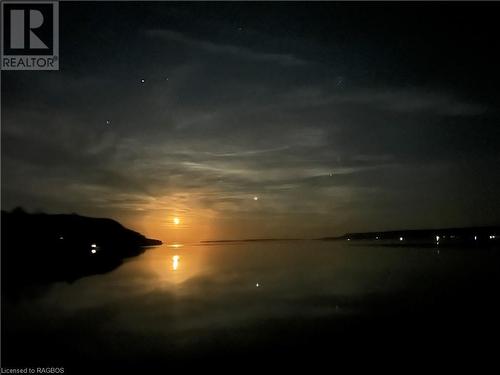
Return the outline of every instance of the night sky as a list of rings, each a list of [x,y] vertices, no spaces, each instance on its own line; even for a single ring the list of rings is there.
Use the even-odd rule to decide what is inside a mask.
[[[499,4],[358,4],[142,3],[60,4],[60,71],[48,72],[2,71],[2,210],[22,206],[29,211],[61,212],[110,217],[149,236],[167,241],[272,237],[318,237],[357,231],[500,224],[500,185]]]

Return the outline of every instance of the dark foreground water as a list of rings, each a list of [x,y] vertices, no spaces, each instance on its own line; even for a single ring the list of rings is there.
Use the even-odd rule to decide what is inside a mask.
[[[70,284],[58,283],[19,298],[2,300],[2,366],[65,366],[67,373],[96,371],[102,367],[139,372],[155,369],[187,368],[200,365],[233,372],[244,369],[281,368],[327,364],[334,367],[389,363],[404,359],[407,366],[439,360],[442,364],[449,360],[456,364],[468,358],[481,363],[496,357],[499,339],[500,257],[498,250],[385,247],[320,241],[291,241],[198,245],[152,248],[140,256],[128,259],[122,266],[107,274],[87,277]]]

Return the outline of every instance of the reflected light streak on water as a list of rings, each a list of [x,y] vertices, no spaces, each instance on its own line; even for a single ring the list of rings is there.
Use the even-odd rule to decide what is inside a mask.
[[[172,256],[172,268],[175,272],[178,269],[179,265],[180,256],[179,255],[176,255]]]

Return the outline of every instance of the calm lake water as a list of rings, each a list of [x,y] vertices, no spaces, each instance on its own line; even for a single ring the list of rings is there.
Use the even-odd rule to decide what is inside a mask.
[[[73,283],[56,283],[41,291],[14,301],[3,301],[3,362],[7,364],[64,366],[74,370],[93,364],[151,367],[180,365],[195,359],[242,358],[254,363],[264,357],[280,358],[299,353],[309,359],[336,350],[371,350],[380,345],[388,345],[395,349],[402,345],[449,345],[461,339],[482,341],[482,335],[498,332],[497,314],[499,257],[496,250],[389,247],[317,241],[281,241],[277,242],[249,242],[200,245],[163,246],[150,249],[140,256],[127,259],[123,265],[109,273],[82,278]]]

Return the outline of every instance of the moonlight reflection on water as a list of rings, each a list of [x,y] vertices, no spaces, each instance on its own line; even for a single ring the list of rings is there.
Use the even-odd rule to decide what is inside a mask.
[[[464,298],[486,306],[488,301],[481,298],[494,290],[494,284],[479,284],[484,280],[494,280],[499,261],[495,252],[474,253],[470,251],[441,248],[438,256],[433,249],[351,245],[356,242],[285,241],[273,242],[189,245],[174,247],[166,245],[150,249],[138,257],[130,258],[120,267],[110,273],[83,278],[70,284],[58,283],[30,299],[29,304],[16,302],[8,303],[4,313],[11,324],[5,327],[7,340],[12,336],[8,350],[17,353],[36,352],[47,334],[64,337],[71,331],[76,340],[61,345],[56,341],[48,341],[42,346],[46,357],[63,351],[71,358],[91,360],[96,356],[79,343],[92,343],[103,357],[114,363],[132,358],[139,363],[153,355],[155,363],[162,363],[168,358],[192,358],[210,353],[213,358],[228,350],[234,354],[245,348],[252,354],[267,348],[291,347],[302,352],[304,358],[333,346],[337,350],[347,350],[350,342],[361,340],[365,346],[376,337],[390,337],[395,341],[413,345],[407,338],[433,334],[435,329],[446,330],[467,315],[467,319],[474,319],[474,312],[463,305]],[[497,311],[491,306],[482,310],[482,324],[491,323],[488,317]],[[405,330],[396,328],[404,322]],[[50,331],[45,330],[50,321]]]

